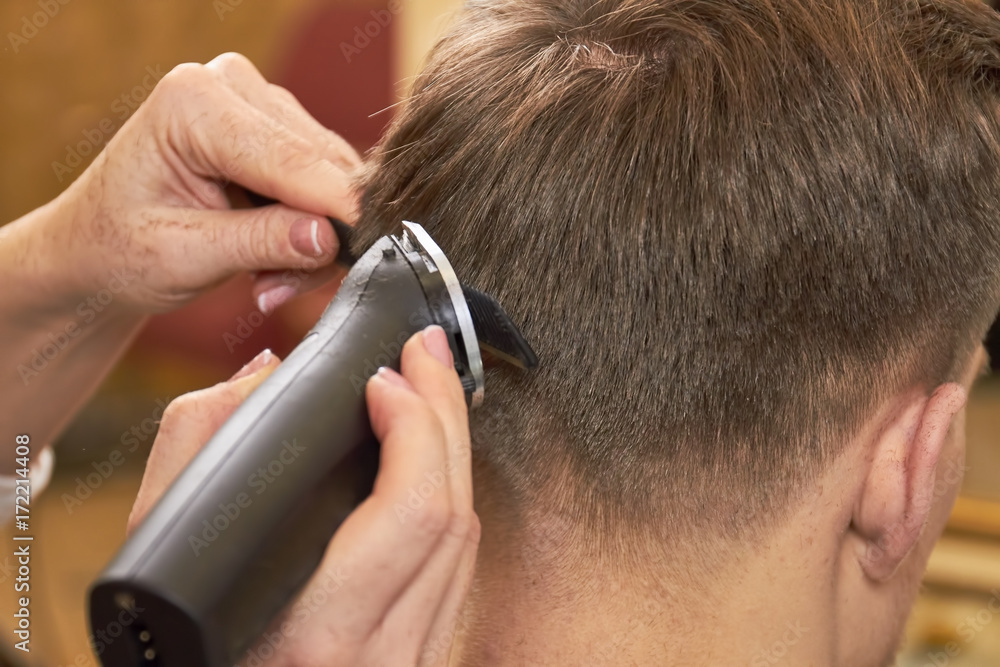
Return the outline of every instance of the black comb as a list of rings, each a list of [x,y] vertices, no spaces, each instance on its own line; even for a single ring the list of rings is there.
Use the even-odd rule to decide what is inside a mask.
[[[326,216],[339,240],[339,249],[335,261],[345,267],[352,267],[358,259],[350,250],[353,240],[353,228],[343,221],[337,218]],[[253,207],[263,207],[277,203],[277,201],[249,190],[244,189],[248,199]]]
[[[481,350],[497,358],[522,369],[533,369],[539,364],[536,354],[498,302],[488,294],[462,283],[462,288],[470,313]],[[353,266],[358,258],[349,251],[353,240],[353,228],[341,220],[332,217],[328,218],[339,240],[339,249],[336,261],[347,268]],[[247,198],[254,207],[261,207],[277,203],[272,199],[246,189]]]
[[[523,336],[497,301],[490,295],[462,283],[462,290],[468,305],[480,348],[498,358],[522,369],[532,369],[538,365],[537,356]]]

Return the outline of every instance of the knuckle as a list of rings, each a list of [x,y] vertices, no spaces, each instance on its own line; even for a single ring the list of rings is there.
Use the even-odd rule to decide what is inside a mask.
[[[431,437],[447,446],[447,435],[442,421],[426,399],[421,396],[419,404],[419,411],[422,427]]]
[[[257,73],[257,69],[247,57],[237,52],[227,52],[218,56],[209,62],[208,66],[212,67],[224,74],[229,75],[234,75],[242,73]]]
[[[283,129],[275,129],[273,139],[274,161],[279,173],[294,173],[304,171],[315,166],[319,159],[312,146]]]
[[[474,512],[463,510],[453,510],[451,514],[446,528],[448,535],[458,540],[465,541],[469,536],[474,520]]]
[[[176,421],[191,413],[196,408],[198,400],[194,392],[177,397],[171,401],[164,410],[161,419],[161,423],[171,423]]]
[[[441,443],[442,448],[446,443],[446,434],[442,423],[426,398],[418,394],[407,394],[392,406],[390,430],[408,434],[417,433],[431,443]]]
[[[480,542],[482,533],[482,527],[481,522],[478,516],[475,512],[472,512],[469,523],[469,529],[467,535],[467,542],[475,546],[478,546]]]
[[[403,347],[402,353],[403,357],[413,357],[414,355],[418,355],[424,352],[425,348],[423,340],[422,331],[417,331],[407,340]]]
[[[272,258],[280,256],[281,250],[280,245],[276,238],[273,216],[265,209],[241,222],[238,232],[235,236],[237,260],[244,266],[258,266],[266,263]]]
[[[241,402],[233,388],[225,382],[213,386],[184,394],[176,398],[167,405],[161,417],[161,432],[169,434],[176,424],[202,420],[219,409],[237,405]]]
[[[451,509],[445,499],[436,498],[432,496],[414,515],[414,528],[422,539],[435,542],[443,536],[450,528],[452,517]],[[445,495],[439,491],[434,495],[439,496]]]
[[[286,87],[271,83],[267,87],[277,100],[283,103],[287,107],[278,109],[278,115],[284,120],[289,120],[292,114],[292,109],[286,108],[290,106],[294,108],[300,105],[298,98],[290,91]]]
[[[182,63],[170,70],[160,81],[157,88],[171,95],[183,94],[198,90],[210,85],[212,76],[205,66],[197,63]]]

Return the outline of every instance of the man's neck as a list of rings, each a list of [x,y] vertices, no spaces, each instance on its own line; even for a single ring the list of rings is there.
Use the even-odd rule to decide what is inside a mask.
[[[450,665],[748,665],[752,667],[778,664],[826,666],[835,659],[836,584],[842,561],[829,555],[841,552],[830,523],[843,511],[831,506],[829,516],[817,517],[814,503],[808,503],[810,516],[792,516],[767,544],[720,559],[718,551],[693,550],[687,557],[666,556],[661,567],[611,567],[592,557],[565,557],[564,544],[544,539],[545,529],[527,539],[495,525],[488,512],[482,513],[483,535],[474,584],[457,627]],[[645,574],[615,575],[623,569]],[[707,572],[706,563],[724,563]]]

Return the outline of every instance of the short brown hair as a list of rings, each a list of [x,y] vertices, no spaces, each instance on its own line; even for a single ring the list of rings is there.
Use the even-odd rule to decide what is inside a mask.
[[[473,418],[474,441],[483,464],[522,505],[559,504],[592,527],[714,527],[731,536],[779,512],[887,397],[908,387],[931,387],[954,376],[981,338],[1000,302],[1000,23],[988,8],[955,1],[901,0],[482,0],[468,3],[461,19],[437,47],[371,160],[364,184],[361,247],[408,219],[425,224],[468,283],[494,294],[522,327],[542,361],[533,375],[500,368],[487,375],[485,406]]]

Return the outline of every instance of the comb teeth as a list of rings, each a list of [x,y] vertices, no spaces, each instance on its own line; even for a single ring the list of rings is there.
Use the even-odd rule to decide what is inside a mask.
[[[537,366],[538,360],[535,353],[498,302],[491,296],[479,290],[463,284],[462,289],[470,311],[477,337],[482,348],[507,362],[523,369],[529,369]]]

